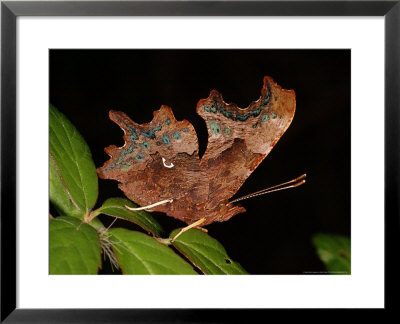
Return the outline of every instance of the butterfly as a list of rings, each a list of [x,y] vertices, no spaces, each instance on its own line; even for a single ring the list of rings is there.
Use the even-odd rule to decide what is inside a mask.
[[[161,212],[189,224],[184,230],[226,220],[246,210],[237,201],[264,193],[297,186],[304,183],[305,175],[283,184],[266,189],[236,200],[230,200],[250,175],[269,153],[290,125],[294,116],[296,103],[294,91],[282,89],[271,77],[264,76],[260,98],[244,109],[239,108],[236,104],[224,102],[222,95],[217,90],[212,90],[208,98],[199,100],[196,110],[206,123],[208,132],[208,143],[204,155],[200,158],[198,152],[198,140],[196,131],[188,120],[177,121],[170,107],[162,105],[160,109],[154,112],[152,122],[143,124],[134,123],[125,113],[113,110],[109,112],[110,119],[120,126],[124,133],[125,144],[120,148],[113,145],[106,147],[105,152],[111,157],[97,171],[100,178],[117,180],[120,188],[129,199],[145,209]]]

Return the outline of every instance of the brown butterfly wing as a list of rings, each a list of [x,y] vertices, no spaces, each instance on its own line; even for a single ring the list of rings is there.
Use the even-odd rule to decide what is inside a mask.
[[[141,206],[149,205],[167,199],[174,199],[173,203],[158,206],[152,209],[186,221],[194,209],[198,209],[194,202],[204,202],[206,198],[206,183],[200,180],[204,171],[200,170],[198,152],[198,142],[196,133],[192,125],[187,121],[177,121],[169,107],[163,105],[160,110],[154,112],[154,118],[150,123],[140,125],[134,122],[124,112],[110,111],[109,117],[123,129],[125,143],[123,147],[110,146],[105,149],[106,153],[110,155],[110,160],[105,163],[103,167],[97,169],[99,176],[104,179],[113,179],[120,182],[119,187],[129,199]]]
[[[223,101],[222,95],[216,91],[212,91],[209,97],[200,101],[197,106],[197,113],[206,121],[208,132],[208,143],[206,151],[200,162],[200,168],[206,173],[209,180],[209,194],[207,200],[207,208],[211,209],[216,207],[219,203],[232,197],[255,169],[268,154],[290,125],[295,113],[295,93],[291,90],[284,90],[269,77],[265,77],[263,87],[261,91],[261,97],[244,109],[239,108],[234,104],[228,104]]]

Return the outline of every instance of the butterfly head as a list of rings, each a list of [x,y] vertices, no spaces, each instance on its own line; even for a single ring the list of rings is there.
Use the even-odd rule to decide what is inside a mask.
[[[221,222],[226,221],[232,217],[238,214],[242,213],[246,211],[246,209],[240,205],[235,203],[231,203],[231,202],[227,200],[224,200],[219,203],[218,204],[213,211],[215,215],[213,221],[219,221]]]

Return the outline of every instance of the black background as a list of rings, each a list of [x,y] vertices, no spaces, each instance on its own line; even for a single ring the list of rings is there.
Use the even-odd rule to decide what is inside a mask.
[[[162,104],[170,106],[178,120],[187,119],[194,125],[200,141],[200,154],[204,153],[207,142],[206,123],[194,112],[199,99],[208,97],[210,90],[215,89],[222,93],[226,102],[234,102],[241,107],[247,107],[250,102],[259,98],[263,76],[268,75],[284,88],[296,90],[296,113],[292,124],[271,152],[247,180],[234,197],[238,197],[288,180],[307,172],[307,183],[301,187],[254,198],[241,202],[248,212],[236,216],[224,223],[215,223],[208,226],[209,234],[223,244],[231,258],[240,263],[251,274],[299,274],[307,272],[324,272],[325,268],[319,259],[311,242],[312,235],[321,232],[350,236],[350,50],[50,50],[50,102],[66,115],[82,134],[90,148],[97,168],[109,159],[103,148],[112,144],[119,146],[123,145],[122,130],[108,118],[108,111],[112,109],[124,111],[137,123],[151,122],[153,111],[159,109]],[[110,197],[124,196],[117,186],[117,181],[99,179],[99,196],[96,207]],[[186,224],[160,213],[152,213],[168,232]],[[124,221],[119,221],[113,226],[122,226],[134,229],[138,228]],[[102,216],[103,223],[108,224],[113,218]],[[106,266],[102,273],[109,271]]]

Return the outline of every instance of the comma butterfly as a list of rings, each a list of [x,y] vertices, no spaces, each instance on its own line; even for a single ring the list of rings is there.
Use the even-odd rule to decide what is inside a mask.
[[[125,113],[111,110],[109,114],[110,119],[119,125],[124,132],[125,143],[122,147],[110,146],[104,150],[112,158],[96,171],[102,179],[111,179],[119,181],[119,187],[130,200],[147,209],[163,212],[188,224],[188,228],[196,226],[225,221],[237,214],[245,212],[245,208],[235,202],[242,199],[229,201],[255,169],[268,154],[290,125],[295,113],[295,91],[282,89],[271,77],[265,76],[260,98],[243,110],[232,103],[228,104],[224,102],[221,94],[213,89],[208,98],[200,100],[197,105],[197,113],[205,120],[208,131],[208,143],[204,155],[200,158],[198,154],[198,140],[195,129],[188,120],[177,121],[170,107],[164,105],[153,113],[153,120],[146,124],[136,124]],[[244,198],[300,185],[304,182],[304,175],[289,182],[249,195]]]

